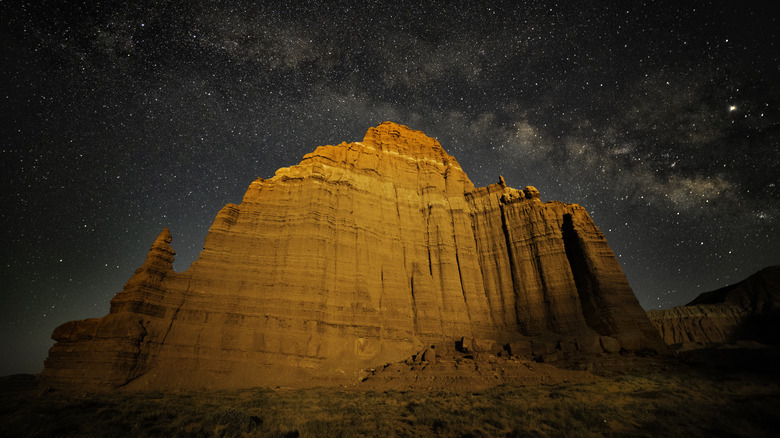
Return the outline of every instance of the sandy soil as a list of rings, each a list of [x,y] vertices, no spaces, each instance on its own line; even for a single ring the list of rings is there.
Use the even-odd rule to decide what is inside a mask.
[[[670,357],[609,356],[569,370],[517,358],[441,356],[434,362],[409,361],[374,370],[364,381],[352,387],[295,389],[275,388],[253,388],[234,391],[142,392],[91,394],[53,392],[41,393],[34,376],[19,375],[0,378],[0,436],[211,436],[232,437],[255,436],[287,437],[304,436],[581,436],[775,436],[780,425],[780,378],[776,372],[780,350],[775,348],[722,348],[682,352]]]

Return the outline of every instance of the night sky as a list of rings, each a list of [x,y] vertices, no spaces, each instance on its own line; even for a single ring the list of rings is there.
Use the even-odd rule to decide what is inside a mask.
[[[0,294],[0,374],[41,371],[53,328],[67,321],[105,315],[111,298],[143,262],[149,247],[164,226],[173,232],[177,271],[184,271],[197,256],[213,218],[224,203],[238,203],[251,181],[293,164],[320,145],[361,140],[367,129],[389,119],[437,138],[479,187],[492,183],[502,174],[512,188],[534,185],[543,198],[585,205],[615,252],[644,309],[682,305],[700,293],[739,281],[764,267],[780,263],[780,147],[778,13],[770,6],[754,6],[749,2],[514,2],[490,6],[476,2],[209,2],[202,1],[82,2],[77,1],[0,2],[2,53],[2,158]]]

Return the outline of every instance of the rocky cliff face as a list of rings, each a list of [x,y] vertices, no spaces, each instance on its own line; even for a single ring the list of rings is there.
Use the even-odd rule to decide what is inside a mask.
[[[700,344],[724,343],[739,340],[753,340],[769,343],[777,343],[780,339],[780,270],[780,266],[773,266],[762,270],[743,281],[711,292],[703,293],[686,305],[664,310],[653,310],[648,312],[648,316],[667,344],[695,343]]]
[[[553,358],[592,352],[663,348],[663,344],[635,298],[607,242],[582,206],[542,201],[536,188],[512,189],[503,182],[476,189],[456,161],[435,139],[388,121],[368,131],[362,142],[318,147],[295,166],[279,169],[273,178],[253,181],[240,205],[228,204],[217,214],[198,259],[186,272],[174,273],[170,232],[164,229],[152,246],[146,262],[111,301],[111,312],[103,318],[71,322],[58,327],[41,378],[51,386],[77,386],[88,389],[118,387],[229,387],[280,384],[325,384],[357,381],[363,369],[406,358],[430,344],[467,339],[475,345],[512,345],[513,351]]]

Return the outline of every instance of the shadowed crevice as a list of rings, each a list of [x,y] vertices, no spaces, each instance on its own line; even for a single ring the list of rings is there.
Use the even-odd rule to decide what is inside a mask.
[[[574,227],[571,214],[563,214],[562,235],[566,255],[573,275],[583,314],[588,326],[601,335],[612,335],[613,331],[603,312],[606,307],[604,300],[599,296],[598,283],[587,262],[587,258],[581,240]]]

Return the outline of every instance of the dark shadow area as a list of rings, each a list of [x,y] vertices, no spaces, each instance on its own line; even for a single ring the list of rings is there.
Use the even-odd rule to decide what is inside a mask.
[[[777,373],[777,367],[780,362],[780,348],[773,347],[755,348],[741,348],[730,346],[722,346],[717,348],[702,348],[678,353],[677,358],[684,367],[680,369],[701,373],[705,378],[717,380],[729,380],[742,379],[748,381],[768,381],[780,383],[780,377]]]
[[[580,239],[574,227],[571,215],[566,213],[563,217],[562,234],[566,255],[574,278],[584,316],[589,327],[601,335],[610,335],[615,331],[602,311],[607,307],[598,294],[598,283],[587,263],[588,259],[581,244]]]
[[[35,375],[27,374],[16,374],[7,376],[0,377],[0,396],[9,393],[15,393],[33,391],[37,390],[38,382]]]
[[[734,340],[753,340],[767,345],[780,346],[780,309],[770,311],[752,314],[744,318],[739,326],[737,326],[734,332]]]

